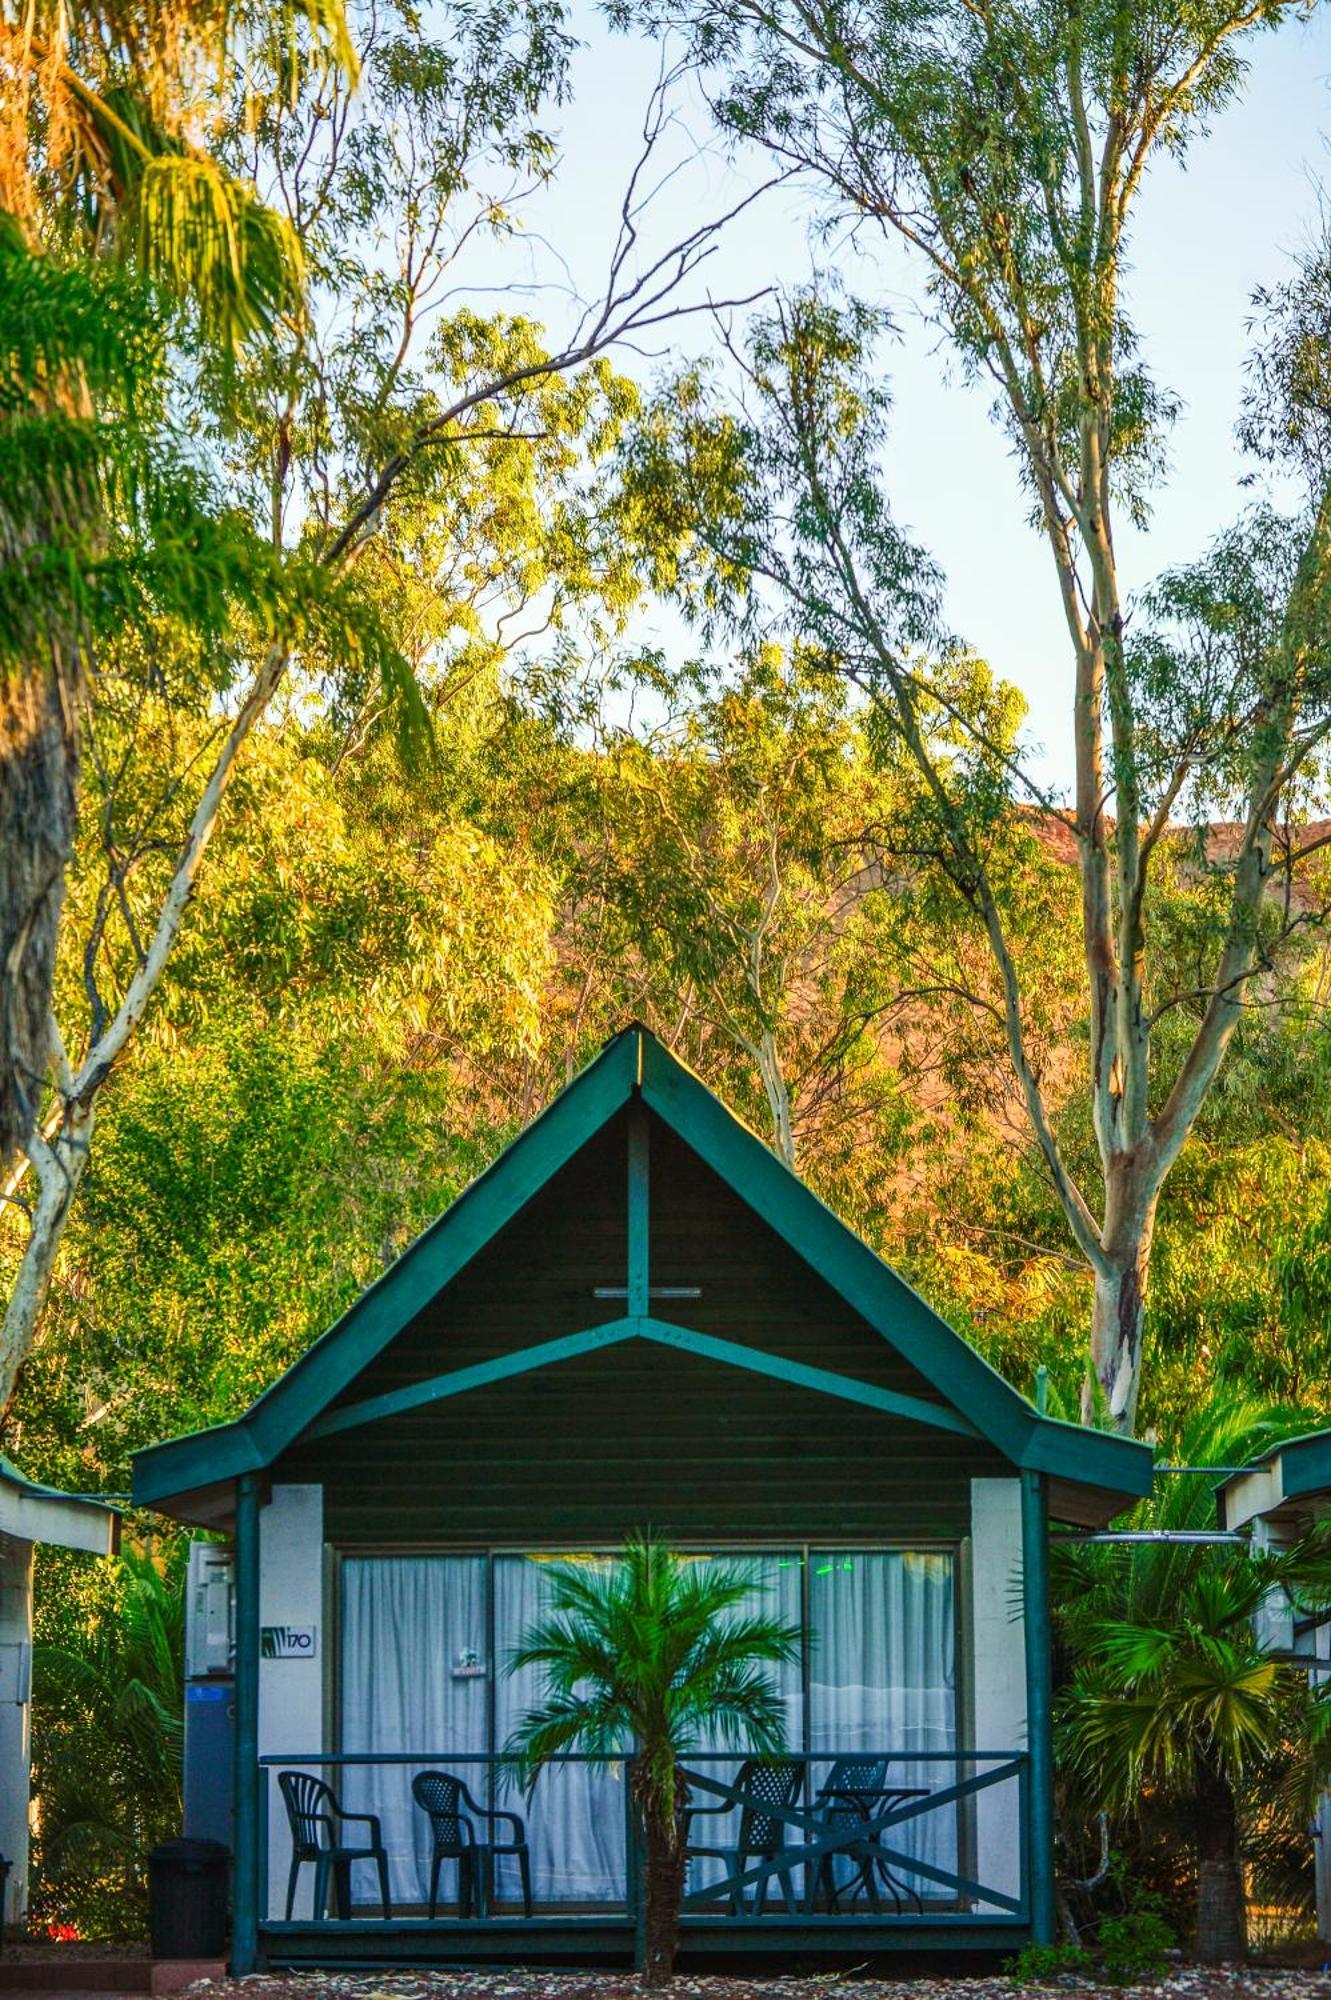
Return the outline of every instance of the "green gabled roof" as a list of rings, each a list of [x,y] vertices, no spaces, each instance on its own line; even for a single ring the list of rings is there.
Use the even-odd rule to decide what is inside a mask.
[[[134,1460],[134,1499],[147,1506],[269,1466],[315,1422],[392,1340],[611,1118],[636,1098],[646,1105],[924,1377],[941,1397],[1016,1467],[1047,1473],[1063,1486],[1100,1491],[1092,1512],[1104,1514],[1107,1495],[1123,1506],[1151,1491],[1152,1453],[1143,1444],[1046,1418],[1016,1391],[646,1029],[636,1023],[617,1034],[601,1052],[299,1360],[237,1421],[141,1451]]]

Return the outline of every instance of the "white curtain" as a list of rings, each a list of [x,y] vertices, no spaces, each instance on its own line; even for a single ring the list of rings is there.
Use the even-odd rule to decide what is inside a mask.
[[[860,1751],[889,1755],[888,1785],[938,1792],[956,1782],[956,1765],[948,1758],[912,1759],[911,1752],[951,1752],[956,1748],[955,1626],[952,1558],[942,1553],[858,1551],[810,1553],[810,1751],[829,1756],[810,1773],[813,1788],[826,1781],[832,1758]],[[945,1870],[955,1869],[958,1853],[956,1808],[943,1807],[906,1822],[883,1836],[892,1848]],[[923,1899],[950,1899],[951,1891],[901,1867],[893,1872]]]
[[[466,1754],[502,1750],[520,1717],[543,1694],[539,1671],[505,1672],[512,1651],[548,1608],[554,1562],[518,1554],[494,1558],[493,1658],[488,1656],[487,1560],[482,1556],[347,1558],[342,1565],[342,1749],[408,1755],[405,1766],[345,1767],[335,1781],[349,1809],[376,1812],[382,1821],[395,1903],[423,1907],[428,1893],[429,1825],[409,1793],[411,1777],[429,1762],[456,1773],[483,1804],[488,1801],[488,1766],[461,1761]],[[835,1757],[861,1751],[890,1755],[888,1783],[937,1791],[956,1779],[952,1761],[921,1761],[921,1751],[953,1751],[956,1744],[953,1564],[945,1553],[816,1550],[809,1553],[810,1662],[809,1711],[805,1716],[801,1662],[773,1670],[786,1707],[788,1748],[814,1754],[804,1799],[811,1801]],[[526,1821],[538,1904],[621,1904],[625,1886],[625,1784],[623,1767],[551,1766],[527,1800],[501,1783],[495,1801]],[[698,1560],[739,1560],[752,1567],[753,1588],[746,1605],[795,1626],[801,1622],[803,1556],[794,1551]],[[956,1809],[941,1809],[904,1824],[887,1837],[894,1848],[941,1868],[955,1868],[958,1850]],[[697,1825],[698,1841],[725,1847],[737,1837],[736,1812]],[[498,1865],[497,1899],[505,1904],[518,1898],[517,1868],[506,1859]],[[354,1903],[367,1908],[376,1895],[371,1871],[359,1865],[352,1882]],[[947,1898],[947,1889],[899,1869],[923,1900]],[[690,1879],[693,1889],[717,1878],[717,1864],[698,1863]],[[733,1775],[739,1759],[698,1765],[709,1774]],[[715,1736],[692,1745],[693,1752],[725,1748]],[[455,1874],[446,1866],[441,1889],[451,1899]]]
[[[734,1608],[733,1617],[762,1616],[799,1629],[802,1623],[802,1557],[799,1551],[764,1553],[752,1557],[706,1556],[697,1560],[738,1568],[751,1574],[752,1584],[744,1599]],[[766,1672],[776,1686],[784,1712],[785,1748],[798,1755],[804,1748],[803,1680],[801,1658],[767,1667]],[[742,1808],[736,1807],[722,1815],[694,1818],[692,1838],[698,1846],[732,1847],[738,1837]],[[693,1892],[725,1878],[731,1864],[708,1856],[690,1861],[687,1888]],[[737,1775],[742,1758],[722,1760],[698,1759],[695,1768],[704,1776],[727,1783]],[[694,1750],[715,1751],[725,1747],[718,1733],[704,1731]],[[692,1803],[708,1809],[721,1803],[715,1797],[698,1790]],[[779,1900],[776,1883],[768,1885],[770,1900]],[[798,1829],[791,1829],[791,1841],[799,1840]]]
[[[347,1558],[342,1565],[342,1750],[408,1754],[420,1761],[405,1765],[343,1767],[339,1780],[343,1803],[351,1810],[377,1813],[381,1820],[395,1905],[425,1905],[428,1892],[431,1827],[410,1792],[413,1774],[430,1764],[453,1771],[481,1803],[487,1803],[488,1766],[447,1760],[488,1750],[488,1682],[493,1663],[486,1659],[486,1560],[482,1556]],[[353,1902],[359,1906],[375,1900],[374,1870],[360,1863],[353,1871]],[[452,1898],[456,1885],[455,1866],[445,1863],[440,1895]]]
[[[576,1762],[549,1766],[540,1776],[529,1799],[511,1789],[498,1803],[523,1815],[527,1825],[536,1901],[550,1903],[622,1903],[625,1893],[625,1777],[622,1763],[600,1766]],[[497,1666],[495,1747],[503,1749],[524,1712],[540,1703],[544,1692],[541,1671],[529,1668],[510,1674],[505,1670],[512,1653],[548,1611],[555,1562],[522,1555],[496,1558],[494,1571]],[[501,1899],[517,1895],[516,1872],[511,1861],[500,1865],[498,1891]]]

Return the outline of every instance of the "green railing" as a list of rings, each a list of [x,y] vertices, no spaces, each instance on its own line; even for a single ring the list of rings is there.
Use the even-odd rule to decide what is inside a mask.
[[[879,1751],[804,1752],[781,1760],[794,1780],[790,1804],[773,1803],[771,1785],[741,1773],[745,1761],[731,1752],[691,1752],[682,1773],[692,1813],[691,1842],[723,1853],[691,1860],[681,1909],[685,1928],[742,1925],[748,1930],[799,1922],[824,1932],[878,1927],[963,1926],[982,1920],[1017,1926],[1031,1921],[1030,1761],[1023,1751]],[[278,1770],[301,1770],[323,1777],[352,1811],[378,1802],[382,1819],[410,1812],[410,1779],[422,1769],[456,1772],[481,1802],[520,1813],[536,1850],[548,1835],[541,1818],[545,1777],[524,1795],[501,1758],[486,1753],[441,1751],[392,1753],[332,1752],[259,1758],[257,1860],[254,1904],[268,1933],[316,1926],[325,1933],[382,1930],[374,1868],[365,1864],[337,1916],[301,1908],[311,1898],[312,1869],[303,1875],[297,1912],[288,1927],[284,1910],[291,1837],[275,1791]],[[617,1919],[639,1929],[640,1833],[632,1803],[631,1753],[613,1763],[570,1752],[554,1764],[604,1770],[613,1786],[601,1803],[623,1820],[614,1837],[617,1880],[587,1898],[542,1894],[539,1872],[533,1919]],[[503,1866],[499,1883],[489,1879],[467,1922],[491,1927],[525,1922]],[[428,1924],[417,1881],[404,1878],[400,1861],[391,1888],[393,1926],[420,1929]],[[835,1767],[847,1759],[884,1767],[878,1782],[849,1790],[829,1790]],[[746,1852],[738,1845],[746,1810],[768,1821],[763,1850]],[[463,1919],[454,1894],[430,1928],[455,1932]],[[379,1775],[367,1800],[353,1775],[369,1769]],[[426,1834],[420,1813],[407,1821],[419,1842]]]

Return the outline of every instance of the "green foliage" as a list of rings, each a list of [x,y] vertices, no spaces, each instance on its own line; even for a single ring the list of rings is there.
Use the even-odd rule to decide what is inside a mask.
[[[252,85],[251,56],[265,39],[283,46],[285,87],[296,98],[338,73],[353,84],[357,66],[342,0],[278,0],[238,12],[210,0],[108,7],[32,7],[9,51],[9,77],[0,105],[0,212],[21,223],[28,242],[80,260],[113,261],[180,301],[205,341],[215,343],[228,366],[251,335],[271,336],[279,316],[300,316],[304,299],[304,264],[299,239],[286,218],[261,202],[252,183],[228,170],[216,145],[218,113],[236,77]]]
[[[553,1570],[549,1613],[525,1634],[511,1657],[510,1670],[540,1668],[545,1697],[520,1717],[505,1752],[529,1785],[554,1756],[576,1749],[607,1762],[633,1749],[632,1790],[645,1835],[642,1890],[646,1905],[646,1984],[662,1985],[673,1969],[687,1832],[688,1797],[679,1758],[704,1743],[772,1756],[784,1748],[784,1706],[767,1668],[798,1660],[801,1631],[744,1606],[756,1590],[752,1572],[744,1564],[682,1557],[648,1537],[633,1537],[609,1563],[568,1563]]]
[[[1325,1535],[1316,1531],[1292,1549],[1272,1553],[1203,1541],[1060,1549],[1054,1583],[1065,1681],[1057,1702],[1057,1736],[1069,1814],[1105,1812],[1130,1825],[1171,1814],[1175,1831],[1196,1861],[1203,1890],[1207,1865],[1239,1869],[1241,1854],[1273,1839],[1289,1812],[1305,1812],[1325,1767],[1326,1716],[1324,1696],[1273,1651],[1258,1616],[1269,1600],[1288,1594],[1304,1614],[1331,1603],[1331,1556]],[[1203,1407],[1178,1441],[1185,1464],[1233,1464],[1306,1427],[1306,1415],[1230,1401]],[[1162,1476],[1159,1494],[1132,1517],[1141,1525],[1203,1536],[1214,1524],[1212,1487],[1205,1478]],[[1199,1901],[1199,1947],[1214,1956],[1204,1894]],[[1297,1802],[1288,1784],[1292,1763],[1305,1786]]]
[[[83,1935],[132,1940],[146,1936],[146,1855],[157,1842],[179,1832],[183,1686],[183,1542],[168,1542],[162,1550],[127,1548],[110,1568],[48,1554],[42,1558],[34,1664],[33,1790],[41,1807],[33,1853],[32,1914],[37,1922],[75,1923]]]
[[[1098,1947],[1104,1975],[1114,1983],[1133,1984],[1157,1978],[1165,1968],[1168,1953],[1175,1947],[1176,1940],[1170,1926],[1156,1910],[1138,1909],[1119,1916],[1102,1918],[1098,1932]]]
[[[568,1564],[553,1569],[549,1614],[522,1637],[509,1669],[540,1668],[547,1688],[544,1700],[520,1717],[507,1750],[529,1784],[558,1753],[578,1748],[608,1762],[633,1747],[652,1814],[669,1825],[684,1802],[677,1760],[705,1742],[771,1755],[784,1748],[783,1705],[766,1668],[798,1659],[800,1629],[742,1608],[756,1587],[745,1564],[686,1558],[645,1537],[629,1540],[614,1560],[598,1565]]]
[[[1013,1984],[1019,1987],[1059,1980],[1085,1978],[1094,1971],[1093,1956],[1084,1946],[1062,1939],[1058,1943],[1047,1945],[1029,1944],[1004,1962],[1003,1969]]]

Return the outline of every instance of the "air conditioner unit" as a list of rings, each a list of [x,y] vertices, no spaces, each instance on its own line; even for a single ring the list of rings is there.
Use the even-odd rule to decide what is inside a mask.
[[[186,1606],[185,1675],[190,1680],[231,1674],[234,1663],[234,1589],[231,1553],[225,1545],[195,1540],[189,1547]]]

